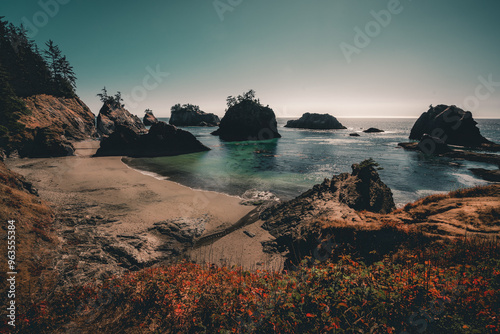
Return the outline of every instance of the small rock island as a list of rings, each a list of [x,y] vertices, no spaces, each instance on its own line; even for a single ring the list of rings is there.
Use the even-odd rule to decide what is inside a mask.
[[[203,126],[210,127],[219,126],[220,120],[218,116],[214,114],[210,113],[206,113],[201,110],[199,106],[190,104],[185,104],[181,106],[180,104],[175,104],[171,109],[171,116],[168,122],[172,125],[179,126]]]
[[[305,113],[300,119],[296,120],[289,120],[285,126],[289,128],[314,129],[318,130],[339,129],[346,129],[335,117],[329,114]]]
[[[258,99],[255,98],[255,91],[251,90],[237,97],[229,96],[227,99],[228,108],[220,123],[218,130],[211,133],[216,136],[225,141],[241,141],[264,140],[272,139],[281,137],[277,130],[277,123],[275,114],[273,110],[267,106],[263,106]]]

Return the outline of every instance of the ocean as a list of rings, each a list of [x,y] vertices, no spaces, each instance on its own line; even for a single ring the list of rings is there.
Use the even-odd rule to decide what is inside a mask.
[[[447,158],[426,156],[419,152],[406,151],[396,145],[400,142],[407,142],[410,131],[416,119],[382,119],[338,118],[347,130],[313,130],[291,129],[283,127],[290,118],[278,118],[278,130],[283,138],[265,141],[241,142],[224,142],[209,133],[217,128],[189,127],[182,128],[192,133],[204,144],[209,147],[211,151],[171,157],[123,159],[130,167],[173,181],[192,188],[221,192],[231,195],[240,196],[249,190],[271,192],[283,200],[292,199],[325,179],[344,172],[351,172],[351,165],[372,157],[383,169],[379,171],[380,177],[392,190],[396,204],[400,206],[428,195],[489,183],[474,176],[468,169],[473,168],[495,169],[490,164],[453,160]],[[488,120],[480,118],[477,122],[483,136],[500,144],[500,119]],[[385,133],[366,134],[361,131],[370,127],[374,127],[385,130]],[[349,137],[351,132],[359,132],[360,137]]]

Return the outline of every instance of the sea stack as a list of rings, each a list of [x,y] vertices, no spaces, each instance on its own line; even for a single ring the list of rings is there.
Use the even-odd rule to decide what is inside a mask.
[[[219,125],[220,121],[219,117],[217,115],[210,113],[206,113],[200,109],[198,105],[185,104],[181,106],[180,104],[177,104],[171,108],[171,116],[169,120],[169,123],[176,126],[206,126],[211,127]]]
[[[335,117],[329,114],[305,113],[300,119],[296,120],[289,120],[285,126],[289,128],[314,129],[322,130],[333,129],[346,129]]]
[[[156,123],[158,123],[158,120],[154,115],[152,111],[153,110],[147,109],[143,118],[143,122],[145,126],[151,126]]]
[[[275,114],[273,110],[267,106],[263,106],[258,99],[255,98],[255,92],[251,90],[242,96],[235,98],[231,96],[227,98],[228,108],[220,123],[218,130],[212,132],[212,135],[216,135],[225,141],[241,141],[264,140],[272,139],[281,137],[277,130],[277,123]]]
[[[423,113],[415,123],[411,131],[409,138],[413,140],[421,140],[425,134],[442,139],[447,144],[474,147],[484,144],[491,144],[491,142],[481,135],[476,121],[474,120],[470,111],[465,111],[453,105],[439,105],[434,107],[431,105],[428,111]]]

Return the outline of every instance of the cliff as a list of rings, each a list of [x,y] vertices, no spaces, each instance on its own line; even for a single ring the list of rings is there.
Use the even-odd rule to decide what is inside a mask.
[[[25,128],[13,138],[13,146],[22,157],[51,157],[72,155],[74,151],[71,141],[79,141],[95,137],[96,133],[95,128],[95,116],[85,104],[78,97],[72,98],[56,97],[48,95],[36,95],[23,99],[29,112],[29,115],[22,115],[18,122]]]

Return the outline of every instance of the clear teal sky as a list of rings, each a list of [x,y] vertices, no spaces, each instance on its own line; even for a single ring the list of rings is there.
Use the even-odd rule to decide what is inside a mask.
[[[129,110],[141,116],[146,108],[151,108],[157,116],[168,116],[170,108],[175,103],[197,103],[203,110],[223,115],[226,97],[253,88],[262,102],[273,108],[278,116],[295,116],[307,112],[327,112],[338,117],[367,116],[376,117],[389,116],[416,117],[431,104],[454,104],[471,109],[476,117],[500,117],[500,4],[498,0],[475,1],[469,0],[401,0],[387,24],[373,24],[375,17],[369,12],[385,10],[393,0],[221,0],[215,3],[227,5],[217,13],[213,0],[131,0],[111,1],[81,0],[3,0],[0,6],[0,15],[17,25],[24,21],[33,24],[38,30],[28,29],[40,46],[50,38],[58,44],[75,68],[79,95],[96,114],[101,106],[96,95],[104,85],[111,92],[121,91],[125,95],[137,94],[125,100]],[[370,45],[357,44],[358,48],[348,63],[340,45],[355,46],[356,26],[364,31],[367,24],[371,30]],[[56,15],[46,15],[40,3],[49,3],[62,2]],[[169,73],[168,77],[160,76],[160,84],[149,78],[147,68]],[[499,83],[481,88],[479,76]]]

